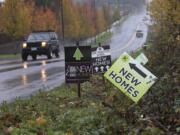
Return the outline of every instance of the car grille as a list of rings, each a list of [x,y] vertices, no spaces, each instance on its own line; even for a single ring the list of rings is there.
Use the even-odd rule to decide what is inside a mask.
[[[30,47],[41,47],[41,42],[37,42],[33,43],[27,43],[27,46]]]

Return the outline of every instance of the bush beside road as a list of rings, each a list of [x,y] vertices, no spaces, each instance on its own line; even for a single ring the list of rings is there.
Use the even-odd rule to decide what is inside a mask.
[[[20,59],[21,57],[21,55],[19,54],[0,54],[0,60],[7,60]]]
[[[64,85],[50,92],[40,92],[35,96],[34,96],[29,99],[23,100],[17,99],[15,102],[7,104],[8,103],[3,103],[0,108],[0,133],[3,134],[21,135],[20,134],[42,135],[44,134],[53,135],[57,134],[58,135],[85,135],[92,134],[90,135],[100,134],[105,135],[128,134],[133,135],[141,130],[143,135],[147,133],[152,134],[164,135],[164,131],[149,120],[147,120],[141,116],[141,110],[139,106],[134,104],[125,96],[121,93],[108,82],[104,82],[101,76],[93,76],[90,82],[82,84],[82,97],[80,100],[77,96],[77,90],[75,85],[68,86]],[[143,124],[146,123],[146,126]]]

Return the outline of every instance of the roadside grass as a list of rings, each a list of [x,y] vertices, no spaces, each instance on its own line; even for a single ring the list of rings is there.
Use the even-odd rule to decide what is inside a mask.
[[[21,55],[19,54],[0,54],[0,59],[17,59],[21,57]]]
[[[131,53],[131,55],[134,59],[135,58],[141,54],[144,50],[145,49],[141,48],[137,50],[136,51],[136,52]]]
[[[141,54],[141,53],[145,53],[146,54],[147,53],[150,48],[151,50],[151,46],[153,45],[149,44],[146,44],[144,47],[140,48],[134,52],[131,52],[131,56],[134,58],[135,58]]]
[[[113,33],[109,31],[107,31],[105,32],[101,35],[96,37],[96,43],[91,45],[93,47],[91,48],[96,47],[97,47],[99,42],[100,43],[103,45],[107,43],[111,38],[113,35]]]
[[[92,77],[90,82],[83,83],[81,86],[82,92],[82,97],[80,98],[77,97],[77,92],[76,85],[72,85],[68,86],[65,84],[49,92],[40,91],[37,95],[33,96],[29,99],[24,100],[18,99],[13,102],[8,104],[4,102],[0,107],[0,135],[66,135],[111,135],[128,134],[132,135],[136,132],[137,128],[144,124],[139,121],[140,112],[138,114],[139,107],[131,102],[127,97],[105,80],[105,83],[102,78],[103,77],[97,75]],[[154,127],[143,130],[146,132],[154,132]],[[162,131],[158,129],[157,135],[161,135]]]

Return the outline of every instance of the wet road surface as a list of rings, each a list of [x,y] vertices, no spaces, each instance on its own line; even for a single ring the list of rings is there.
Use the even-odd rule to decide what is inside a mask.
[[[39,90],[50,90],[64,83],[64,59],[63,52],[61,52],[61,58],[57,59],[48,60],[44,58],[40,58],[36,61],[30,61],[24,62],[23,64],[21,60],[6,61],[0,61],[0,104],[4,101],[10,101],[18,97],[26,97],[33,94]],[[114,33],[110,43],[111,47],[111,52],[113,60],[117,58],[124,52],[128,52],[135,51],[143,45],[146,40],[148,30],[146,24],[142,21],[147,11],[143,10],[142,11],[129,16],[120,26],[113,26],[112,29],[113,33]],[[143,38],[136,38],[136,29],[141,29],[144,34]]]
[[[120,26],[113,27],[112,29],[113,33],[113,36],[110,43],[111,47],[112,60],[117,58],[124,52],[131,52],[136,50],[142,47],[144,44],[146,40],[148,31],[148,26],[147,28],[146,22],[143,21],[143,19],[146,15],[146,10],[144,9],[143,8],[141,12],[134,13],[134,14],[129,16]],[[137,38],[136,35],[136,31],[138,30],[142,30],[143,34],[144,34],[142,38]]]
[[[39,90],[49,90],[60,85],[64,82],[64,60],[62,59],[53,59],[51,60],[43,60],[32,62],[34,61],[23,62],[25,63],[20,62],[20,64],[17,60],[17,64],[15,63],[9,63],[8,61],[7,66],[4,62],[3,64],[0,68],[0,102],[1,104],[4,100],[9,101],[13,100],[17,97],[25,97],[30,95],[34,93]]]

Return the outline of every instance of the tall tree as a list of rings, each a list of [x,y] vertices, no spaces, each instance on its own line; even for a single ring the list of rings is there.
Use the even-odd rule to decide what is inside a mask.
[[[54,12],[49,9],[44,10],[43,8],[36,8],[36,9],[33,14],[32,29],[33,30],[52,30],[59,31],[59,27],[60,29],[59,24],[57,18]]]
[[[0,21],[0,34],[3,30],[2,21]],[[0,20],[2,20],[2,7],[0,7]]]
[[[112,17],[112,12],[110,7],[106,5],[103,6],[103,11],[104,17],[107,23],[107,26],[110,26],[111,25],[113,21],[111,15]]]
[[[90,5],[86,3],[84,4],[83,5],[79,7],[80,21],[80,27],[81,25],[80,33],[80,37],[83,38],[87,38],[92,36],[95,35],[95,29],[94,25],[95,23],[93,21],[93,11]]]
[[[91,5],[92,4],[87,3],[84,5],[84,7],[86,12],[84,13],[86,13],[85,16],[86,19],[89,26],[89,37],[92,36],[94,36],[96,33],[95,23],[94,18],[94,14],[95,16],[94,11]]]
[[[80,28],[80,19],[78,15],[78,10],[75,5],[71,0],[64,0],[64,5],[63,3],[64,9],[64,16],[65,32],[65,37],[68,38],[77,39],[79,38]]]
[[[2,9],[2,19],[3,31],[9,35],[10,36],[15,37],[13,38],[18,38],[29,32],[31,27],[32,16],[30,16],[30,12],[29,8],[28,8],[23,0],[6,0]]]
[[[97,29],[97,34],[98,34],[106,30],[107,26],[106,19],[105,21],[104,13],[102,9],[99,9],[96,13],[96,24],[97,28],[96,31]]]
[[[171,54],[174,50],[176,52],[179,47],[180,41],[179,42],[180,30],[180,1],[178,0],[156,0],[152,2],[151,7],[151,14],[153,21],[154,25],[153,28],[155,33],[154,34],[154,39],[157,45],[156,47],[159,52],[161,52],[162,55],[158,57],[162,57],[161,61],[162,62],[163,62],[162,60],[167,61],[167,58],[171,58],[173,56],[171,55],[176,55],[176,53]],[[167,53],[164,53],[165,52]]]
[[[113,14],[113,18],[112,16],[113,22],[114,22],[119,20],[121,16],[120,15],[120,11],[119,7],[118,7],[114,9]]]

